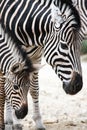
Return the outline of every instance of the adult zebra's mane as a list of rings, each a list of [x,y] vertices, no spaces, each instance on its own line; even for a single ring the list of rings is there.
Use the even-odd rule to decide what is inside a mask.
[[[77,24],[73,25],[76,29],[79,29],[81,26],[80,18],[79,14],[77,10],[74,6],[72,0],[54,0],[54,4],[60,8],[61,11],[61,7],[62,8],[64,4],[70,8],[71,10],[71,15],[73,15],[75,19],[76,23]]]

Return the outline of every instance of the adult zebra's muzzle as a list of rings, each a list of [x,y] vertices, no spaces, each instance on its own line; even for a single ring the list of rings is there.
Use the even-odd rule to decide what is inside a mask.
[[[15,110],[15,114],[18,119],[22,119],[27,115],[28,111],[28,105],[27,104],[23,104],[19,110]]]
[[[83,84],[82,77],[79,73],[75,72],[73,72],[73,75],[71,81],[69,83],[63,82],[63,87],[66,93],[72,95],[73,95],[79,92],[82,88]]]

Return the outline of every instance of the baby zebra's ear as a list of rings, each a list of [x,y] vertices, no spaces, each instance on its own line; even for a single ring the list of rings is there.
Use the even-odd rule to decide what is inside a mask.
[[[32,74],[32,72],[40,70],[41,68],[45,66],[46,65],[36,64],[32,64],[29,69],[28,67],[23,65],[24,64],[18,63],[17,63],[15,64],[11,67],[11,71],[13,74],[17,74],[23,70],[29,70],[29,72],[31,72]]]
[[[11,72],[15,74],[16,74],[23,70],[23,67],[21,63],[18,63],[14,64],[11,68]]]

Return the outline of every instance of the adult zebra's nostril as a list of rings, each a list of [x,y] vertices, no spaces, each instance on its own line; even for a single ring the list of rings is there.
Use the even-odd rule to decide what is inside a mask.
[[[69,94],[73,95],[77,93],[81,90],[83,85],[82,76],[76,72],[75,73],[73,78],[72,76],[72,80],[68,83],[63,82],[65,83],[63,83],[63,87],[66,93]]]

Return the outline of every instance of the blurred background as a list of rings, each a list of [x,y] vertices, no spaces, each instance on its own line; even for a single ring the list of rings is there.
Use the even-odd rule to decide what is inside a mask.
[[[85,40],[84,42],[83,40],[81,52],[82,55],[87,54],[87,40]]]

